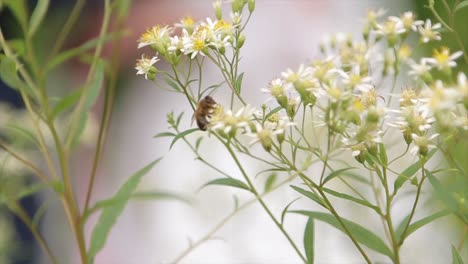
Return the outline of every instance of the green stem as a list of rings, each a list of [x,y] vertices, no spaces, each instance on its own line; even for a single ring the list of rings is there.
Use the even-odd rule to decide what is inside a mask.
[[[259,194],[244,169],[242,165],[238,159],[237,156],[232,149],[229,144],[229,142],[223,142],[228,151],[235,162],[240,171],[247,183],[251,191],[255,196],[258,201],[278,228],[283,234],[289,242],[303,262],[307,264],[307,261],[295,243],[286,231],[282,225],[275,217],[272,213]]]
[[[39,232],[38,228],[34,224],[30,217],[21,205],[19,204],[16,201],[9,205],[14,213],[15,213],[22,222],[26,225],[33,235],[40,246],[46,254],[52,264],[58,264],[58,262],[44,238]]]
[[[394,258],[393,260],[395,264],[399,264],[400,262],[399,252],[400,246],[398,242],[398,240],[395,233],[393,222],[391,214],[392,200],[393,200],[391,195],[390,192],[388,184],[387,171],[385,167],[384,166],[382,172],[383,176],[383,180],[382,182],[384,187],[385,193],[386,202],[385,209],[386,209],[385,218],[390,235],[392,247],[394,252]]]
[[[424,164],[425,166],[425,161],[421,160],[422,164],[421,168],[422,172],[421,171],[422,175],[421,181],[418,183],[417,190],[415,200],[412,207],[408,220],[408,221],[405,226],[403,233],[402,231],[401,239],[399,243],[400,247],[402,245],[407,235],[408,229],[413,218],[415,213],[418,202],[420,197],[422,186],[426,177],[425,175],[425,171]]]

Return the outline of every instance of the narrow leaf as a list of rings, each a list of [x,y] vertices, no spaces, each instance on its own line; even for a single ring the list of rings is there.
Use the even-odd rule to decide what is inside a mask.
[[[297,198],[295,199],[289,203],[288,204],[283,210],[281,216],[281,225],[283,225],[286,214],[287,213],[290,206],[296,201],[300,199],[301,198]]]
[[[174,137],[177,135],[171,132],[161,132],[163,133],[159,133],[153,136],[153,138],[169,137]]]
[[[419,220],[409,225],[405,237],[402,237],[405,228],[409,220],[409,215],[404,218],[398,226],[396,230],[397,241],[401,241],[401,239],[405,239],[411,234],[416,231],[420,228],[434,221],[439,218],[446,216],[450,214],[450,211],[446,210],[443,210],[430,215]]]
[[[203,188],[210,185],[220,185],[229,186],[242,189],[249,191],[250,191],[250,188],[243,182],[237,179],[231,178],[221,178],[210,181],[201,187]]]
[[[86,125],[88,117],[88,113],[96,101],[103,85],[104,75],[104,66],[103,61],[99,61],[96,66],[96,71],[93,79],[89,87],[85,87],[81,95],[85,97],[83,103],[82,107],[77,118],[70,123],[69,128],[67,135],[67,142],[71,142],[71,146],[72,148],[76,147],[79,143],[81,137]],[[75,107],[75,112],[77,109]],[[73,136],[73,138],[69,137]]]
[[[461,2],[455,7],[454,12],[455,13],[456,13],[462,10],[463,9],[468,7],[468,0],[466,0]]]
[[[11,88],[15,89],[19,89],[22,84],[22,83],[18,77],[15,62],[10,58],[5,56],[1,56],[0,59],[0,77],[5,84]]]
[[[380,209],[376,206],[365,200],[360,199],[347,194],[335,191],[330,189],[324,188],[322,190],[336,197],[338,197],[344,199],[363,205],[372,209],[378,213],[380,214]]]
[[[34,10],[31,16],[31,19],[29,25],[29,31],[28,33],[31,38],[35,33],[39,27],[45,16],[49,5],[49,0],[38,0],[38,1]]]
[[[454,214],[459,215],[459,209],[457,200],[453,197],[452,193],[443,186],[440,182],[432,173],[427,170],[425,170],[427,177],[435,191],[436,197],[445,204],[447,208],[451,210]]]
[[[4,128],[8,134],[16,140],[20,139],[24,141],[24,143],[31,143],[35,145],[39,148],[40,145],[38,140],[37,139],[35,134],[31,131],[26,128],[19,126],[15,124],[6,124]]]
[[[193,129],[189,129],[182,132],[176,135],[172,141],[169,148],[170,150],[173,146],[179,139],[184,137],[196,131],[200,131],[199,130],[198,128],[191,128]]]
[[[344,218],[341,218],[344,223],[349,231],[358,242],[373,250],[389,257],[393,260],[393,253],[383,241],[375,234],[362,226]],[[327,223],[341,231],[345,233],[343,226],[337,220],[333,215],[326,213],[310,211],[299,210],[297,211],[291,211],[289,212],[301,214],[312,218]]]
[[[163,78],[164,81],[176,91],[179,92],[183,91],[182,90],[177,83],[176,83],[172,80],[168,78]]]
[[[386,153],[385,145],[381,143],[379,145],[379,156],[380,160],[385,167],[387,166],[388,162],[387,151]]]
[[[326,177],[325,178],[323,182],[323,184],[324,184],[329,181],[343,173],[349,170],[354,169],[356,168],[353,167],[349,167],[347,168],[336,170],[331,173]]]
[[[327,208],[326,207],[324,203],[320,197],[316,194],[312,192],[305,190],[296,186],[290,185],[290,187],[294,189],[296,191],[300,193],[310,199],[314,201],[325,208]]]
[[[314,224],[314,219],[311,217],[309,217],[305,228],[303,241],[304,245],[305,253],[307,261],[308,264],[313,264],[314,262],[314,233],[315,229]]]
[[[459,254],[456,248],[452,245],[451,249],[452,255],[452,264],[464,264],[463,260]]]
[[[242,82],[244,74],[245,73],[241,73],[236,80],[234,88],[240,93],[242,86]]]
[[[271,191],[272,188],[277,178],[277,174],[275,173],[273,173],[269,176],[268,177],[266,181],[265,180],[264,192],[266,193],[270,191]]]
[[[81,96],[83,91],[82,89],[79,89],[72,92],[68,95],[60,99],[57,103],[53,108],[51,112],[51,117],[53,121],[60,113],[61,113],[75,105],[78,101]]]
[[[100,37],[90,40],[79,46],[65,51],[52,58],[48,63],[46,67],[46,72],[50,71],[59,65],[93,48],[99,44],[102,38],[104,43],[114,40],[116,40],[124,36],[126,32],[113,32],[101,38]]]
[[[90,246],[88,252],[88,258],[92,264],[96,255],[104,246],[111,230],[118,218],[122,213],[128,201],[140,182],[141,178],[151,170],[161,159],[152,162],[131,176],[121,187],[117,192],[112,199],[115,199],[116,203],[110,206],[103,208],[101,215],[92,232],[91,237]]]
[[[12,12],[15,17],[18,21],[21,27],[24,32],[26,31],[28,18],[26,1],[24,0],[6,0],[5,3],[9,8]]]

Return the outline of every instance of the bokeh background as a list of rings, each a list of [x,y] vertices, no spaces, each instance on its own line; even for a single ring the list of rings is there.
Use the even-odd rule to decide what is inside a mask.
[[[212,15],[211,0],[134,0],[126,24],[129,33],[121,42],[121,57],[118,84],[118,92],[109,137],[98,175],[93,201],[111,197],[128,176],[158,157],[165,157],[142,182],[140,190],[164,190],[181,196],[191,202],[176,200],[130,202],[111,233],[105,248],[96,259],[96,263],[169,263],[188,247],[190,240],[195,241],[211,230],[219,221],[233,210],[233,193],[243,202],[249,198],[246,194],[217,187],[209,187],[199,191],[199,187],[216,176],[215,172],[202,165],[183,144],[177,144],[169,151],[170,142],[163,139],[153,139],[154,135],[167,129],[166,113],[172,111],[176,113],[185,112],[182,128],[190,128],[192,114],[182,97],[162,90],[135,74],[134,63],[143,51],[137,49],[137,39],[145,29],[156,24],[171,24],[188,15],[198,19]],[[268,97],[259,90],[288,67],[293,68],[318,56],[320,42],[332,34],[339,32],[359,33],[367,10],[384,8],[389,15],[398,15],[407,10],[415,10],[421,19],[429,15],[424,7],[425,0],[257,0],[256,10],[246,30],[247,40],[242,52],[241,68],[245,73],[243,90],[252,105],[261,105]],[[260,207],[253,205],[239,213],[215,234],[213,239],[203,244],[181,261],[184,263],[301,263],[289,244]],[[419,233],[413,234],[402,251],[402,258],[411,263],[448,263],[451,257],[449,246],[457,230],[436,221]],[[363,263],[349,239],[341,233],[324,224],[317,224],[316,243],[316,263]],[[41,222],[41,227],[62,263],[79,263],[72,241],[67,240],[70,234],[59,203],[51,206]],[[78,24],[66,46],[72,47],[97,35],[102,13],[102,1],[88,1]],[[13,240],[28,249],[28,257],[20,248],[15,257],[5,258],[6,263],[48,263],[32,245],[27,233],[19,224],[15,227],[2,225],[0,217],[0,237],[12,233]],[[43,37],[39,44],[47,48],[75,1],[51,1],[51,9],[48,14]],[[78,199],[83,201],[87,180],[86,175],[92,163],[92,145],[80,151],[75,167]],[[86,68],[78,61],[60,70],[53,80],[56,89],[69,89],[69,83],[77,83],[83,80]],[[286,186],[265,199],[278,216],[285,205],[298,197],[296,193]],[[206,141],[202,148],[209,160],[230,171],[236,172],[236,168],[226,157],[226,153]],[[299,216],[287,216],[287,229],[297,241],[301,241],[306,219]],[[16,25],[7,10],[0,12],[2,28],[10,29],[4,35],[15,36]],[[371,221],[361,212],[338,207],[343,211],[369,226],[378,226],[378,222]],[[2,85],[0,99],[21,105],[13,92]],[[219,83],[220,77],[213,68],[207,67],[206,83]],[[40,202],[49,199],[47,194],[25,202],[33,212]],[[228,99],[218,91],[216,96],[221,101]],[[98,120],[100,114],[98,105],[94,114]],[[306,206],[306,201],[300,201],[297,206]],[[376,256],[383,263],[389,262],[384,258]],[[253,172],[258,164],[250,164]],[[12,218],[3,211],[2,217]]]

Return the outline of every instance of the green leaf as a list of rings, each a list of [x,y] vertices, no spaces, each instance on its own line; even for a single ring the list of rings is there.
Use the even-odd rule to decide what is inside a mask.
[[[203,137],[199,137],[196,141],[195,146],[195,148],[198,152],[200,146],[203,139]]]
[[[455,13],[456,13],[465,8],[468,7],[468,1],[466,0],[461,2],[455,7],[454,12]]]
[[[93,263],[96,255],[104,246],[111,230],[118,218],[122,213],[126,204],[137,187],[143,176],[149,172],[161,159],[152,162],[131,176],[121,187],[113,197],[114,204],[104,207],[100,216],[92,232],[88,254],[89,262]]]
[[[84,96],[83,104],[77,119],[72,121],[70,124],[67,136],[67,142],[72,142],[71,146],[72,148],[76,147],[79,143],[83,132],[85,128],[88,117],[88,113],[96,101],[103,85],[104,75],[104,66],[103,61],[99,61],[96,66],[96,71],[94,75],[93,79],[89,87],[85,87],[82,92],[81,96]],[[73,136],[73,138],[69,137]]]
[[[304,245],[305,253],[307,259],[307,263],[309,264],[313,264],[314,262],[314,228],[315,230],[314,223],[314,219],[311,217],[309,217],[305,228],[303,241]]]
[[[18,21],[23,31],[26,32],[26,30],[28,22],[28,17],[26,1],[24,0],[6,0],[5,3]]]
[[[60,99],[57,103],[53,108],[51,114],[50,113],[52,121],[53,120],[61,113],[75,105],[77,103],[81,96],[83,91],[82,89],[79,89],[72,92],[68,95]]]
[[[409,180],[421,167],[421,163],[419,160],[414,163],[405,169],[398,177],[394,183],[394,188],[393,195],[395,195],[405,182]],[[428,160],[435,154],[436,150],[432,150],[427,156],[426,160]]]
[[[380,209],[376,206],[365,200],[360,199],[347,194],[338,192],[330,189],[324,188],[322,190],[334,196],[344,199],[363,205],[372,209],[378,213],[380,214]]]
[[[191,203],[190,199],[189,199],[185,197],[171,192],[165,191],[159,191],[155,190],[157,191],[143,191],[134,193],[131,195],[131,199],[134,200],[174,200],[183,202],[187,204]]]
[[[436,197],[444,203],[448,209],[450,209],[454,214],[459,215],[459,210],[458,203],[454,196],[453,197],[453,193],[446,189],[440,182],[432,173],[427,170],[425,170],[427,177],[435,191]]]
[[[171,132],[161,132],[163,133],[159,133],[153,136],[153,138],[169,137],[174,137],[177,135]]]
[[[182,132],[176,135],[172,141],[169,148],[170,150],[173,146],[179,139],[184,137],[196,131],[200,131],[199,130],[198,128],[191,128],[193,129],[189,129]]]
[[[6,124],[4,128],[10,135],[12,137],[13,141],[16,141],[20,139],[24,141],[24,143],[31,143],[35,144],[40,149],[40,145],[38,140],[37,139],[35,134],[31,131],[23,127],[19,126],[15,124]]]
[[[270,191],[271,191],[272,188],[277,178],[277,174],[276,173],[272,173],[272,174],[268,176],[267,180],[265,181],[264,192],[266,193]]]
[[[379,145],[378,143],[379,149],[379,158],[382,163],[383,166],[387,167],[388,161],[387,153],[386,152],[385,145],[381,143]]]
[[[452,255],[452,264],[464,264],[463,260],[459,254],[456,248],[452,245],[451,249]]]
[[[29,27],[28,35],[31,37],[33,36],[39,27],[45,16],[49,5],[49,0],[38,0],[38,1],[34,10],[31,16]]]
[[[177,83],[176,83],[172,80],[168,78],[163,78],[163,79],[166,83],[167,84],[172,87],[175,91],[180,92],[182,92],[182,90]]]
[[[325,208],[327,208],[323,201],[322,200],[318,195],[314,193],[303,189],[296,186],[290,185],[290,187],[294,189],[296,191],[300,193],[310,199],[314,201]]]
[[[242,82],[244,74],[245,73],[241,73],[237,78],[234,85],[235,90],[240,93],[242,86]]]
[[[100,37],[90,40],[79,46],[65,51],[52,58],[48,63],[46,67],[46,72],[51,71],[52,69],[68,60],[80,55],[85,52],[93,48],[100,43],[102,38],[104,43],[121,38],[121,37],[125,36],[126,32],[112,32],[101,38]]]
[[[300,199],[301,198],[297,198],[295,199],[289,203],[288,204],[283,210],[281,216],[281,225],[283,225],[286,213],[288,212],[288,208],[296,201]]]
[[[354,169],[356,168],[354,167],[349,167],[347,168],[336,170],[331,173],[326,177],[325,178],[323,182],[323,184],[324,184],[329,181],[343,173],[349,170]]]
[[[362,226],[351,221],[341,217],[341,219],[346,226],[349,231],[358,242],[373,250],[389,257],[393,260],[393,253],[383,241],[375,234]],[[325,222],[341,231],[346,233],[343,227],[339,222],[333,215],[326,213],[312,211],[298,210],[296,211],[290,211],[290,212],[304,215],[317,220]]]
[[[127,16],[128,13],[130,8],[131,0],[118,0],[116,1],[117,7],[117,13],[119,18],[122,19]]]
[[[16,65],[13,59],[10,58],[2,55],[1,57],[0,55],[0,77],[5,84],[10,87],[14,89],[18,89],[21,87],[22,83],[19,78],[18,78]]]
[[[430,215],[415,222],[409,225],[406,233],[404,238],[402,236],[405,228],[409,220],[410,215],[406,216],[401,222],[398,226],[396,230],[397,241],[401,242],[401,239],[406,239],[408,236],[420,228],[434,221],[439,218],[446,216],[450,214],[450,211],[446,210],[443,210]]]
[[[210,185],[220,185],[233,187],[243,189],[249,191],[250,191],[250,188],[243,182],[237,179],[231,178],[221,178],[210,181],[201,187],[202,188],[203,188]]]
[[[269,117],[274,114],[278,112],[283,109],[281,106],[279,106],[277,107],[272,110],[267,114],[265,116],[264,121],[268,120]]]
[[[176,127],[178,127],[184,114],[184,112],[183,112],[181,113],[180,113],[176,120]]]
[[[9,39],[7,42],[8,46],[13,50],[13,52],[21,57],[22,56],[25,54],[25,44],[23,39],[19,39]],[[2,47],[0,47],[0,52],[2,49]]]

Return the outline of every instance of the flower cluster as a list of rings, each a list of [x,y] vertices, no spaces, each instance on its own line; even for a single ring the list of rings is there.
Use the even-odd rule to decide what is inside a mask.
[[[215,11],[216,19],[208,18],[198,21],[194,21],[191,17],[187,17],[172,26],[162,26],[158,25],[154,26],[143,33],[138,41],[138,48],[149,46],[154,53],[149,59],[143,54],[142,59],[138,60],[135,68],[138,74],[144,75],[146,79],[154,80],[157,68],[152,65],[158,61],[160,57],[172,65],[177,65],[182,56],[186,56],[192,60],[199,56],[209,56],[213,57],[225,55],[227,48],[234,48],[238,49],[244,45],[245,37],[241,32],[242,22],[242,9],[247,5],[250,13],[254,11],[255,1],[236,0],[232,2],[232,10],[229,21],[222,17],[222,5],[221,1],[217,1],[213,2],[213,7]]]

